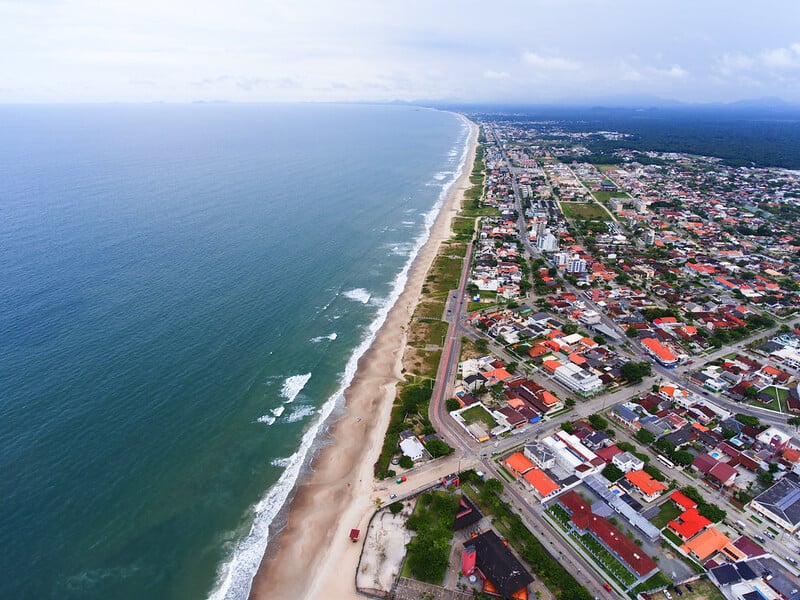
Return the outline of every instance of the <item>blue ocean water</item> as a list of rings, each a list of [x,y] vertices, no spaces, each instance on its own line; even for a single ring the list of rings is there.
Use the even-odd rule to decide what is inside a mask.
[[[404,270],[421,242],[444,190],[463,161],[467,127],[456,115],[407,107],[344,105],[0,106],[0,483],[0,598],[235,598],[244,596],[267,539],[268,526],[286,497],[310,444],[403,282]]]

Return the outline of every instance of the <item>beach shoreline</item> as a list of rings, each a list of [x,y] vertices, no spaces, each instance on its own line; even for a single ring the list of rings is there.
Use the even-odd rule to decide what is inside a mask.
[[[374,481],[373,467],[382,446],[397,385],[402,379],[402,358],[406,343],[406,328],[421,297],[423,283],[443,241],[451,238],[451,223],[461,206],[465,191],[471,187],[469,179],[477,148],[478,126],[468,120],[470,129],[467,154],[458,177],[448,191],[426,241],[411,265],[405,286],[367,352],[360,358],[354,379],[345,392],[345,403],[337,420],[330,425],[327,444],[320,449],[297,484],[285,518],[285,525],[270,542],[252,583],[250,598],[256,600],[279,598],[356,598],[355,577],[361,544],[352,544],[347,535],[351,528],[364,529],[376,506],[375,500],[386,495],[387,482]]]

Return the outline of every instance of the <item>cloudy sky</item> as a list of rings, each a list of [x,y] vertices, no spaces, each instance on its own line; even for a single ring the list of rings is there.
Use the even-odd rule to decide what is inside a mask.
[[[534,0],[474,2],[470,0],[217,0],[0,0],[0,102],[102,101],[348,101],[427,100],[536,102],[549,100],[651,95],[687,101],[725,101],[772,96],[800,102],[800,1],[716,1]]]

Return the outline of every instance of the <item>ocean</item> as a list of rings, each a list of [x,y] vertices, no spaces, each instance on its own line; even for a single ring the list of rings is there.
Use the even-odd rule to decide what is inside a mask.
[[[0,469],[1,598],[244,599],[268,538],[268,529],[287,497],[303,463],[377,329],[405,283],[405,274],[465,156],[468,127],[457,115],[412,107],[355,105],[150,105],[1,106],[0,117]]]

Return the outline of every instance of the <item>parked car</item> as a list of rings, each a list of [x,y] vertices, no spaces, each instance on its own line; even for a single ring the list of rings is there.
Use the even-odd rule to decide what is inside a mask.
[[[672,596],[668,590],[664,588],[663,592],[667,599],[668,600],[672,600]]]
[[[776,538],[776,536],[770,532],[768,531],[763,531],[764,535],[773,540],[777,539]]]
[[[785,555],[786,560],[796,567],[798,566],[798,561],[797,561],[793,558],[792,557],[787,555],[786,557]]]
[[[693,587],[688,583],[685,584],[686,589],[690,592],[693,592]]]
[[[680,588],[676,585],[673,589],[679,595],[677,596],[682,596],[683,594],[683,593]]]
[[[603,588],[608,591],[611,591],[612,589],[610,585],[606,582],[603,582]]]
[[[393,493],[394,494],[390,494],[389,498],[392,499],[398,498],[397,497],[397,495]]]

